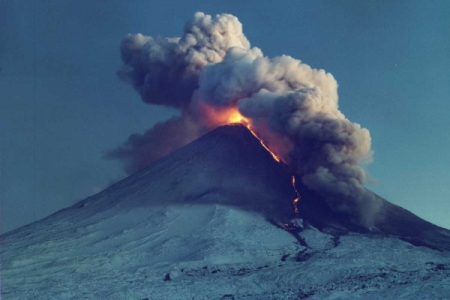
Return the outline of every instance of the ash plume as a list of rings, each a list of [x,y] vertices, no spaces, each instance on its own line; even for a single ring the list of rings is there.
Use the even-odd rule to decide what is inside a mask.
[[[166,154],[171,150],[189,142],[210,129],[229,122],[229,114],[237,112],[245,119],[252,131],[301,178],[302,183],[325,197],[330,207],[336,211],[348,213],[359,223],[368,227],[372,225],[380,204],[364,187],[368,176],[361,166],[372,160],[370,131],[348,120],[338,108],[338,84],[332,75],[323,70],[314,69],[298,60],[284,55],[272,58],[264,56],[262,50],[251,46],[242,31],[242,25],[235,16],[224,14],[213,17],[197,12],[186,25],[182,38],[151,38],[140,34],[127,36],[120,46],[124,65],[119,72],[120,78],[130,82],[140,94],[144,102],[178,108],[182,116],[157,125],[142,135],[132,135],[125,144],[111,152],[111,156],[125,161],[127,172],[134,172]]]

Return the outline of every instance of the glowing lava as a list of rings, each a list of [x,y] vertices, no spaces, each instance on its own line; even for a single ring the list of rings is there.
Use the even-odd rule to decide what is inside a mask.
[[[228,121],[230,123],[240,123],[246,126],[253,135],[259,140],[261,144],[272,156],[277,162],[281,162],[282,160],[266,146],[262,139],[258,137],[256,133],[252,130],[250,121],[246,118],[240,114],[241,113],[237,110],[233,110],[229,112]],[[294,175],[292,175],[292,185],[295,192],[297,196],[293,201],[294,211],[297,216],[299,212],[297,204],[301,197],[297,189],[295,184],[295,180],[296,180]]]
[[[247,125],[247,127],[254,136],[259,140],[261,144],[272,156],[277,162],[281,162],[281,159],[277,157],[277,155],[270,150],[264,143],[256,134],[250,127],[250,126]]]
[[[297,196],[293,201],[292,205],[293,204],[295,214],[297,217],[299,212],[297,204],[301,197],[296,187],[295,182],[296,180],[294,175],[292,175],[292,185],[295,192]],[[298,225],[297,221],[296,220],[292,220],[294,221],[288,222],[283,224],[285,230],[288,231],[292,231],[297,229]]]
[[[221,109],[215,109],[209,106],[204,106],[203,110],[208,117],[210,125],[220,125],[234,123],[238,123],[242,124],[247,127],[250,132],[257,138],[262,146],[270,153],[274,160],[278,162],[283,162],[274,152],[272,152],[269,148],[264,142],[256,133],[252,128],[252,124],[251,119],[247,118],[240,113],[237,108]],[[299,212],[297,204],[301,197],[295,186],[295,178],[296,177],[292,176],[292,185],[294,190],[296,194],[296,197],[293,201],[294,211],[297,216]]]
[[[282,160],[273,152],[266,146],[262,139],[258,137],[256,133],[252,130],[251,125],[249,119],[246,118],[240,114],[238,110],[233,110],[230,114],[228,118],[228,122],[231,123],[240,123],[246,126],[253,135],[259,140],[261,144],[272,156],[277,162],[281,162]]]
[[[249,120],[243,116],[236,110],[234,111],[232,111],[228,118],[228,122],[231,123],[239,123],[244,124],[248,129],[249,127]]]
[[[293,201],[294,210],[295,214],[298,214],[299,212],[297,204],[301,197],[297,189],[295,184],[295,180],[296,180],[294,175],[292,175],[292,185],[297,196]]]

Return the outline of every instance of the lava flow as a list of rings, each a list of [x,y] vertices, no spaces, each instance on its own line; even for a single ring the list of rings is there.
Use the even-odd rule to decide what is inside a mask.
[[[235,110],[229,114],[228,121],[230,123],[240,123],[246,126],[253,135],[259,140],[261,144],[272,156],[277,162],[282,162],[282,160],[266,146],[262,139],[258,137],[256,133],[252,130],[249,120],[240,114],[239,111]],[[296,180],[294,175],[292,175],[292,185],[295,192],[297,196],[293,201],[294,211],[297,216],[299,212],[297,204],[301,197],[297,189],[295,184],[295,180]]]
[[[294,211],[296,215],[299,213],[298,207],[297,204],[301,197],[297,189],[295,184],[295,180],[296,180],[294,175],[292,175],[292,185],[297,196],[293,201]]]
[[[237,111],[233,111],[228,118],[228,122],[231,123],[240,123],[246,126],[253,135],[259,140],[261,144],[272,156],[277,162],[281,162],[282,160],[266,146],[264,142],[257,135],[251,128],[249,120],[243,116]]]

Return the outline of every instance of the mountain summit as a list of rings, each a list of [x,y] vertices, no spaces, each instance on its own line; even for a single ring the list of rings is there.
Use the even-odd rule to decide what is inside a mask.
[[[382,204],[382,216],[373,228],[368,229],[355,224],[348,215],[332,212],[323,196],[309,190],[297,180],[293,186],[292,175],[282,163],[278,163],[249,130],[243,125],[226,125],[218,128],[135,174],[99,193],[44,219],[1,236],[2,295],[6,299],[303,299],[346,299],[362,297],[366,299],[416,299],[419,294],[434,299],[444,299],[449,295],[450,261],[449,231],[428,223],[407,211],[378,197]],[[302,195],[295,212],[293,202],[297,195],[296,190]]]

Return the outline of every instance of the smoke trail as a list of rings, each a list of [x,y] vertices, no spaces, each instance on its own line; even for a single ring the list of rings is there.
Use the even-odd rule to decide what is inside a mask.
[[[132,174],[138,171],[144,167],[161,158],[184,145],[194,140],[194,138],[205,133],[187,116],[172,118],[164,122],[158,123],[143,134],[134,134],[130,136],[124,144],[106,154],[107,158],[119,159],[125,163],[124,169],[128,174]]]
[[[130,35],[122,43],[121,49],[124,65],[119,72],[120,77],[131,82],[145,102],[175,107],[181,110],[181,117],[156,126],[143,135],[134,135],[121,147],[115,150],[111,156],[128,161],[127,170],[132,172],[162,156],[151,153],[167,153],[160,148],[168,145],[167,135],[179,134],[171,143],[177,147],[183,145],[209,129],[228,122],[230,114],[237,111],[248,120],[253,131],[301,177],[302,183],[325,196],[330,207],[337,211],[347,212],[360,223],[370,227],[379,204],[364,187],[367,175],[361,165],[372,160],[370,132],[359,125],[348,120],[338,108],[337,82],[331,74],[321,70],[317,70],[289,56],[265,57],[259,48],[252,48],[242,32],[242,26],[236,17],[226,14],[213,17],[197,12],[193,19],[185,25],[183,37],[167,39],[147,37],[140,35]]]

